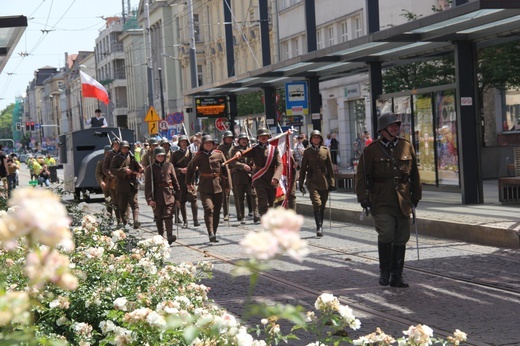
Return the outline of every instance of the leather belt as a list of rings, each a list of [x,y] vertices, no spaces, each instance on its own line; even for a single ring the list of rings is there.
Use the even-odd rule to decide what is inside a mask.
[[[205,177],[220,177],[221,173],[200,173],[200,176]]]
[[[410,181],[411,180],[407,177],[376,177],[372,178],[372,180],[373,183],[387,183],[391,182],[395,184],[404,183],[406,183]]]
[[[172,183],[170,182],[168,183],[160,183],[159,186],[162,187],[173,187]]]

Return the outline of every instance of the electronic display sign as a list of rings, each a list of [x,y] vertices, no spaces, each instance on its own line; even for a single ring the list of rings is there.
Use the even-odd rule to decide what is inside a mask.
[[[227,117],[227,99],[224,95],[219,97],[205,97],[195,98],[195,110],[197,118],[216,118]]]

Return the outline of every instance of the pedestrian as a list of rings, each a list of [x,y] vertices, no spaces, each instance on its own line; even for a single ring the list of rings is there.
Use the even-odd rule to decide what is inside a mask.
[[[217,142],[211,136],[207,135],[203,137],[202,148],[192,160],[188,166],[186,176],[186,183],[188,190],[193,191],[194,189],[195,172],[198,168],[199,174],[199,182],[198,189],[204,210],[204,217],[210,242],[215,243],[219,241],[216,236],[219,223],[219,218],[223,200],[223,192],[230,189],[230,177],[227,165],[222,165],[226,160],[224,154],[218,150],[214,150],[214,146]]]
[[[96,166],[95,175],[97,181],[104,195],[106,207],[106,214],[109,219],[109,224],[112,225],[113,223],[113,211],[110,194],[110,190],[109,186],[111,177],[106,175],[103,170],[103,166],[105,159],[110,153],[112,149],[111,145],[105,145],[104,150],[104,154],[102,158],[98,162]]]
[[[304,182],[306,184],[312,204],[316,226],[316,234],[319,238],[323,236],[323,226],[324,213],[329,196],[329,192],[335,190],[335,180],[330,152],[328,148],[323,145],[323,136],[319,130],[312,130],[310,137],[311,146],[304,151],[300,172],[299,181],[300,191],[305,194]]]
[[[42,186],[43,186],[44,183],[46,187],[49,187],[50,185],[50,171],[48,170],[48,166],[45,164],[44,163],[39,174],[38,181],[39,185]]]
[[[368,132],[369,131],[364,131],[364,141],[365,147],[368,147],[373,141]]]
[[[329,147],[331,155],[331,159],[333,164],[334,173],[338,171],[338,166],[337,168],[338,162],[338,157],[339,143],[337,139],[336,138],[336,133],[332,133],[331,136],[330,145]]]
[[[7,170],[8,176],[7,174],[8,188],[8,197],[12,196],[11,195],[12,190],[16,188],[17,184],[17,173],[19,169],[19,164],[14,160],[12,156],[7,159]]]
[[[268,141],[271,136],[270,131],[266,128],[259,128],[257,131],[257,138],[258,144],[250,151],[244,154],[245,157],[252,158],[254,166],[252,183],[257,195],[259,214],[263,215],[267,212],[268,208],[273,207],[276,194],[276,190],[283,171],[283,167],[279,152],[276,146],[270,145]],[[243,155],[239,150],[234,157],[239,158]]]
[[[326,136],[326,140],[325,138],[324,143],[323,145],[330,149],[331,135],[329,132]]]
[[[228,130],[223,133],[222,138],[222,143],[216,148],[224,154],[226,161],[229,157],[230,150],[233,146],[234,140],[233,132]],[[223,221],[229,221],[230,216],[229,214],[230,194],[229,190],[223,194],[223,215],[224,213]]]
[[[232,177],[233,192],[234,194],[237,219],[241,224],[245,224],[245,202],[246,198],[250,198],[251,202],[251,208],[254,216],[253,223],[260,223],[260,217],[258,213],[257,200],[256,192],[252,185],[252,174],[254,162],[251,158],[243,157],[229,163]],[[237,151],[243,152],[249,148],[249,139],[247,133],[240,133],[238,136],[238,145],[230,149],[229,156],[233,157]]]
[[[176,237],[173,233],[173,217],[180,189],[178,181],[175,172],[174,167],[171,162],[166,161],[166,150],[162,147],[158,147],[154,149],[154,164],[148,166],[146,176],[150,178],[145,181],[145,198],[148,204],[152,207],[157,230],[159,235],[163,236],[166,229],[168,245],[176,241]]]
[[[8,191],[8,185],[7,178],[8,174],[7,165],[7,155],[4,151],[3,149],[3,145],[0,144],[0,179],[1,179],[4,190],[4,191]]]
[[[53,166],[57,165],[56,164],[56,160],[52,157],[50,153],[48,153],[44,161],[47,165],[48,167]]]
[[[120,152],[111,159],[110,171],[117,179],[117,204],[120,211],[121,224],[125,226],[128,222],[128,216],[125,211],[126,211],[129,204],[133,214],[133,228],[138,229],[141,224],[138,220],[139,219],[138,190],[137,176],[143,172],[143,169],[140,164],[136,162],[134,155],[130,151],[130,144],[126,141],[122,141],[120,145]]]
[[[84,116],[85,124],[90,125],[91,125],[91,128],[100,127],[107,127],[108,125],[106,120],[102,115],[102,113],[100,109],[96,109],[95,112],[95,116],[88,119]]]
[[[189,144],[189,138],[185,135],[181,135],[178,140],[179,150],[172,153],[171,162],[173,164],[180,187],[180,200],[179,207],[183,220],[183,227],[188,228],[188,221],[186,207],[186,202],[190,202],[191,208],[194,227],[198,227],[201,225],[198,221],[198,211],[197,194],[195,190],[188,190],[186,183],[186,178],[187,168],[194,155],[188,148]]]
[[[12,153],[11,156],[11,157],[13,161],[18,167],[18,168],[16,171],[15,182],[17,183],[14,185],[19,186],[19,175],[21,164],[16,153]]]
[[[406,244],[410,237],[410,215],[422,197],[422,190],[415,151],[411,143],[405,139],[399,137],[401,122],[394,113],[384,113],[378,119],[378,132],[381,136],[363,151],[357,168],[356,181],[356,189],[357,199],[364,209],[369,209],[373,217],[378,238],[378,248],[380,273],[379,284],[383,286],[402,287],[408,287],[402,276],[405,257]]]

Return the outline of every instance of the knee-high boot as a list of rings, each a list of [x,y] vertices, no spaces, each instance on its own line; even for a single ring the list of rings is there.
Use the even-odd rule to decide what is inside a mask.
[[[390,281],[390,286],[395,287],[399,287],[404,288],[409,286],[403,279],[402,275],[404,264],[406,245],[398,245],[394,244],[393,247],[392,259]]]
[[[318,237],[322,237],[323,235],[322,222],[322,218],[320,210],[316,211],[314,211],[314,215],[317,229],[316,234]]]
[[[142,224],[138,221],[139,217],[139,211],[137,210],[133,210],[133,227],[134,229],[138,229],[141,225]]]
[[[164,223],[162,218],[158,219],[156,219],[155,222],[157,229],[158,233],[160,236],[164,236]]]
[[[168,218],[164,220],[166,228],[167,236],[167,238],[169,245],[176,241],[177,237],[173,234],[173,218]]]
[[[383,286],[388,286],[390,277],[392,257],[392,243],[386,243],[378,242],[379,264],[380,271],[379,284]]]
[[[196,227],[200,226],[200,223],[198,221],[198,207],[196,202],[192,202],[191,204],[191,208],[193,220],[194,227]]]
[[[181,204],[180,204],[178,208],[179,208],[182,216],[183,222],[183,227],[187,228],[188,226],[187,213],[186,209],[186,205],[183,203]]]

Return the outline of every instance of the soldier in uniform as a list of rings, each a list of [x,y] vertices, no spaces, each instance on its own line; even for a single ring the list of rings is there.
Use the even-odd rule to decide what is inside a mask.
[[[159,145],[158,141],[154,138],[150,138],[148,141],[149,147],[144,154],[141,159],[141,166],[145,168],[154,163],[154,159],[153,154],[155,148]],[[146,178],[146,173],[145,176]]]
[[[109,183],[110,177],[105,175],[103,171],[103,166],[105,158],[112,152],[112,148],[109,144],[104,147],[104,154],[103,158],[99,160],[96,166],[95,175],[97,181],[99,185],[102,189],[105,199],[106,203],[106,208],[107,214],[110,218],[109,220],[109,224],[113,224],[112,214],[113,210],[111,201]]]
[[[117,205],[121,211],[120,216],[122,225],[126,225],[128,222],[128,215],[122,211],[126,211],[129,204],[133,214],[133,225],[134,229],[138,229],[140,227],[139,216],[139,208],[137,199],[138,189],[137,175],[144,172],[142,166],[136,161],[134,156],[130,151],[130,144],[126,141],[122,141],[120,151],[117,155],[113,157],[110,167],[110,171],[117,179]]]
[[[110,203],[114,212],[118,224],[121,222],[121,212],[126,212],[126,210],[122,210],[118,207],[117,202],[117,179],[110,171],[110,167],[113,157],[119,153],[120,147],[120,143],[118,138],[113,138],[111,146],[111,151],[105,153],[105,156],[103,160],[102,171],[105,177],[105,183],[107,184],[110,197]]]
[[[335,182],[332,162],[329,149],[323,145],[323,136],[319,130],[313,130],[310,135],[310,146],[304,152],[301,164],[299,180],[300,192],[305,193],[304,181],[306,183],[312,203],[317,230],[315,234],[319,237],[323,237],[323,230],[322,226],[324,217],[324,213],[329,195],[329,191],[335,190]]]
[[[154,150],[154,163],[146,168],[146,176],[148,177],[145,182],[145,198],[148,204],[152,207],[155,221],[159,235],[163,236],[166,228],[167,240],[170,245],[177,239],[173,232],[173,217],[176,203],[180,188],[175,172],[174,168],[172,163],[166,161],[166,150],[162,147],[156,147]]]
[[[378,248],[380,268],[379,284],[383,286],[402,287],[410,286],[403,280],[402,273],[404,264],[406,244],[410,237],[410,215],[422,196],[422,190],[415,152],[412,145],[409,141],[398,137],[401,122],[394,113],[385,113],[378,118],[378,131],[382,136],[366,147],[360,157],[356,175],[356,190],[357,198],[363,208],[370,209],[378,236]]]
[[[166,155],[166,161],[169,162],[171,161],[171,153],[172,155],[171,145],[170,141],[166,138],[162,138],[159,142],[159,145],[165,149]]]
[[[230,151],[233,146],[234,138],[232,131],[227,130],[223,134],[222,139],[222,143],[216,148],[223,153],[226,159],[228,160]],[[223,210],[224,216],[223,221],[229,221],[229,214],[230,194],[229,190],[223,194]]]
[[[218,242],[216,235],[219,222],[219,218],[223,200],[223,194],[225,190],[229,190],[231,176],[230,178],[228,167],[222,165],[226,160],[224,155],[221,151],[212,149],[216,141],[209,135],[203,137],[202,148],[197,153],[188,166],[186,174],[186,183],[188,190],[193,191],[193,186],[196,168],[200,172],[198,190],[203,205],[205,222],[210,242]]]
[[[269,144],[270,132],[267,128],[259,128],[257,131],[257,138],[258,144],[250,151],[244,154],[244,156],[252,158],[254,165],[252,183],[257,195],[259,212],[261,216],[266,213],[269,207],[273,207],[276,194],[276,190],[283,171],[283,167],[277,147]],[[234,157],[240,158],[242,154],[239,150]]]
[[[187,166],[195,155],[188,149],[189,143],[189,138],[185,135],[181,135],[178,140],[179,149],[171,154],[171,162],[174,166],[175,170],[180,186],[180,203],[179,207],[183,220],[183,227],[188,227],[188,224],[186,208],[186,202],[190,202],[191,206],[194,227],[200,226],[198,219],[198,212],[197,195],[195,190],[188,190],[186,183],[186,178]]]
[[[253,162],[251,158],[243,157],[229,163],[230,166],[232,177],[233,190],[235,198],[235,203],[238,221],[245,225],[245,200],[246,196],[250,198],[254,217],[254,222],[257,223],[260,219],[258,213],[256,192],[252,186],[252,178]],[[230,149],[229,156],[233,157],[237,151],[243,152],[249,148],[249,139],[246,133],[240,133],[238,136],[238,145]]]

